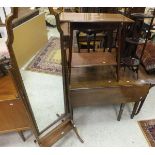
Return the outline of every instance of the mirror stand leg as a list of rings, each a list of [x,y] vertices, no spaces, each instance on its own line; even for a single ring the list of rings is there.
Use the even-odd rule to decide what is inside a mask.
[[[21,138],[24,142],[26,141],[25,137],[23,133],[23,131],[18,131],[18,133]]]
[[[78,132],[77,128],[72,120],[71,122],[73,126],[73,129],[77,137],[81,143],[84,143],[84,141],[80,136]]]

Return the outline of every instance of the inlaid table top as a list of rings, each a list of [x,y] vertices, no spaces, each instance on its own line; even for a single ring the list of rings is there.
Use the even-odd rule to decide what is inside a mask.
[[[130,23],[134,22],[134,21],[120,14],[116,14],[104,13],[68,13],[64,12],[60,14],[60,21],[65,22],[121,22]]]

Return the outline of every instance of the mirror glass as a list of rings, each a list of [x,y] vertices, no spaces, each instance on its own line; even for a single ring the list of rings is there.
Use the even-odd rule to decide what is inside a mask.
[[[13,21],[13,27],[14,39],[13,46],[14,52],[16,59],[27,94],[34,116],[37,125],[40,132],[49,126],[54,122],[59,119],[59,117],[64,115],[65,111],[63,86],[62,67],[61,62],[60,34],[57,28],[55,16],[50,15],[48,8],[41,8],[37,9],[27,8],[19,8],[18,14],[19,12],[18,18]]]

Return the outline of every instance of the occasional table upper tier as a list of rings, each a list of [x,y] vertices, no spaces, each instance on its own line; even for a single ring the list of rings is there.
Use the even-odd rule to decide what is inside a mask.
[[[134,22],[134,21],[120,14],[116,14],[102,13],[61,13],[60,16],[60,21],[63,22],[121,22],[130,23]]]

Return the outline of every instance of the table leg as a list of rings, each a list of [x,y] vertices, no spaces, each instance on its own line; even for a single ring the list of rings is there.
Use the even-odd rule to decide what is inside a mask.
[[[146,96],[144,99],[140,101],[135,103],[131,116],[131,119],[133,119],[133,117],[139,113],[143,105],[146,98]]]
[[[117,120],[120,121],[122,115],[125,105],[123,102],[120,107],[120,110],[118,115]]]
[[[132,120],[136,112],[139,105],[139,101],[137,102],[135,102],[131,116],[131,118]]]
[[[73,30],[71,22],[70,25],[70,35],[69,48],[69,60],[68,64],[69,68],[69,81],[70,83],[71,75],[71,69],[72,55],[72,51],[73,37]]]
[[[122,27],[120,25],[118,28],[118,47],[116,47],[117,63],[117,73],[116,71],[117,75],[117,80],[119,83],[120,77],[120,60],[121,56],[122,44],[122,34],[121,36],[122,31]]]
[[[113,32],[114,31],[110,30],[108,31],[107,32],[107,44],[108,50],[110,53],[112,49],[113,39]]]

